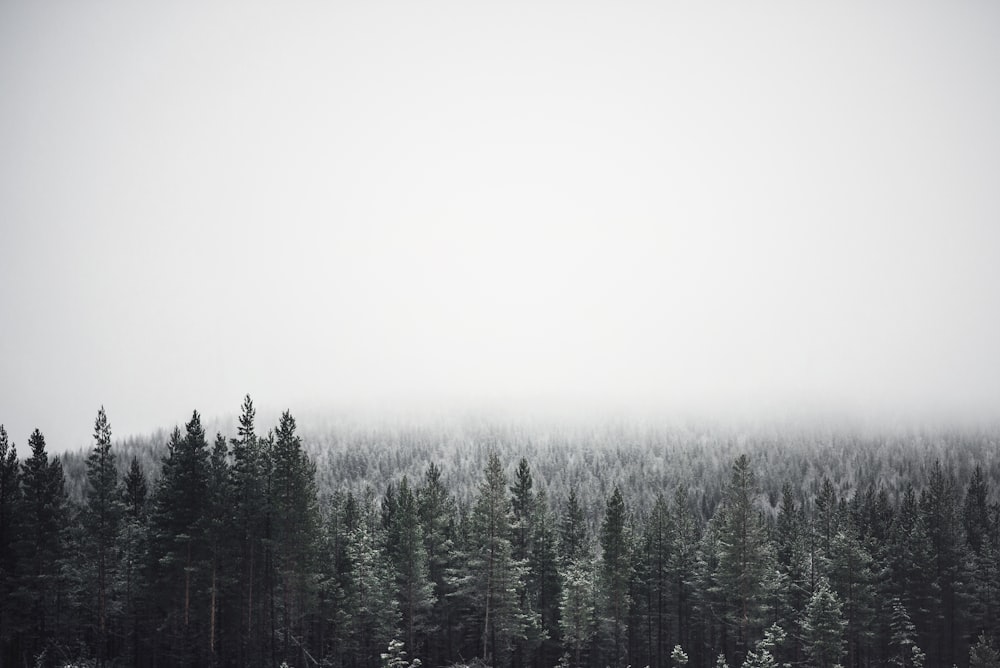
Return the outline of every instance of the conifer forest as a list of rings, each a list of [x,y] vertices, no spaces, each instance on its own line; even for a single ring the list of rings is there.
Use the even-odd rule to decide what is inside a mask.
[[[114,440],[104,408],[97,413],[90,450],[53,457],[40,430],[31,433],[19,459],[13,436],[0,427],[0,666],[332,666],[337,668],[471,666],[524,668],[841,666],[845,667],[1000,666],[1000,460],[996,430],[877,431],[811,428],[656,428],[624,424],[560,430],[487,424],[332,429],[306,437],[288,411],[275,424],[261,425],[247,396],[232,435],[209,435],[198,412],[162,438]]]

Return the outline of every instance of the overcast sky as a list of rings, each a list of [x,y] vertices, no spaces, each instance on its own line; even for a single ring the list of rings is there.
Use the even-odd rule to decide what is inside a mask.
[[[23,454],[30,429],[41,427],[54,451],[89,444],[97,408],[104,404],[117,437],[183,422],[195,407],[208,416],[235,413],[248,391],[262,409],[416,405],[614,406],[666,412],[809,409],[1000,416],[1000,4],[993,2],[760,3],[479,1],[435,2],[6,2],[0,3],[0,417]]]

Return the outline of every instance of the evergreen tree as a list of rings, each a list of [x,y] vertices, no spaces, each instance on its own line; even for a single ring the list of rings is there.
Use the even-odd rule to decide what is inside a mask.
[[[530,602],[530,609],[537,611],[539,617],[541,642],[535,665],[547,666],[555,664],[560,655],[561,635],[559,620],[562,581],[560,576],[555,519],[550,509],[545,491],[540,489],[534,498],[535,512],[528,571]]]
[[[209,459],[209,471],[207,507],[203,525],[208,545],[210,565],[209,604],[209,653],[215,662],[219,657],[234,653],[236,648],[226,642],[227,638],[238,633],[238,629],[224,628],[220,622],[228,617],[223,609],[231,597],[231,586],[235,574],[229,572],[230,565],[238,555],[233,549],[234,537],[232,530],[233,508],[233,496],[231,490],[231,474],[228,458],[228,446],[226,438],[221,434],[217,434]]]
[[[778,624],[774,624],[765,631],[765,636],[756,645],[755,649],[749,652],[741,668],[778,668],[779,664],[774,657],[780,653],[780,647],[785,641],[786,635],[783,629]]]
[[[399,617],[394,584],[393,569],[387,554],[381,549],[380,522],[376,517],[374,502],[369,493],[361,505],[362,517],[349,531],[347,539],[347,557],[349,561],[349,577],[346,588],[346,620],[349,633],[345,649],[348,653],[347,666],[371,666],[379,656],[379,648],[386,646],[397,632]]]
[[[18,476],[19,465],[15,447],[8,439],[8,435],[3,425],[0,425],[0,667],[16,661],[17,648],[12,646],[13,626],[15,618],[15,603],[14,592],[17,563],[16,554],[16,541],[18,533],[16,525],[17,511],[20,501],[20,488]]]
[[[674,624],[674,636],[682,646],[692,647],[691,620],[693,615],[694,589],[697,572],[698,533],[695,520],[691,512],[687,488],[681,485],[675,492],[671,509],[671,529],[667,568],[669,578],[671,583],[670,596],[675,603],[676,611],[673,616]]]
[[[891,619],[890,625],[892,636],[891,644],[892,646],[891,663],[902,668],[921,668],[924,664],[924,654],[917,645],[915,640],[917,633],[915,628],[905,607],[898,598],[894,598],[890,601]]]
[[[991,642],[984,634],[980,634],[975,645],[971,648],[970,655],[970,668],[1000,668],[1000,652],[993,646]]]
[[[966,638],[967,617],[965,613],[971,602],[966,586],[970,579],[966,567],[969,561],[962,529],[962,516],[958,490],[953,474],[943,468],[939,462],[934,462],[926,490],[921,499],[921,510],[925,518],[930,551],[935,556],[931,563],[935,595],[932,604],[939,622],[935,630],[936,642],[926,648],[932,663],[939,665],[951,665],[968,654]]]
[[[66,587],[62,567],[65,551],[65,534],[69,520],[63,470],[60,460],[54,457],[50,462],[46,451],[44,436],[36,428],[29,438],[30,456],[22,463],[21,484],[22,493],[19,512],[24,529],[20,535],[18,561],[20,569],[17,589],[13,597],[23,616],[23,663],[34,663],[40,661],[49,665],[54,659],[56,645],[65,638],[63,625],[66,612]]]
[[[315,466],[303,449],[301,439],[296,432],[296,423],[289,411],[282,414],[274,439],[272,462],[271,505],[273,509],[273,542],[274,562],[278,580],[278,625],[281,640],[280,657],[293,662],[306,632],[307,611],[313,606],[317,576],[317,538],[320,522],[315,477]]]
[[[770,558],[766,529],[761,513],[755,508],[756,480],[746,455],[741,455],[734,463],[730,480],[721,506],[717,513],[719,520],[719,543],[718,582],[727,596],[728,602],[725,618],[736,634],[736,649],[738,658],[742,659],[749,648],[750,637],[763,620],[763,605]]]
[[[843,637],[846,624],[843,619],[841,605],[836,593],[831,590],[826,580],[821,579],[807,606],[806,617],[803,623],[805,650],[811,661],[811,665],[817,668],[832,668],[839,665],[844,655],[844,644]]]
[[[810,569],[804,533],[804,520],[801,510],[796,506],[790,485],[786,483],[783,488],[777,521],[775,542],[777,567],[783,590],[780,595],[782,605],[778,617],[778,623],[785,629],[790,630],[789,653],[786,657],[778,657],[797,663],[801,660],[802,649],[800,639],[802,635],[801,624],[811,594]]]
[[[87,497],[82,518],[85,552],[84,587],[88,592],[91,604],[86,607],[92,611],[92,624],[97,640],[97,655],[98,665],[102,665],[109,655],[114,655],[114,648],[109,647],[113,621],[108,616],[117,616],[117,591],[114,585],[118,578],[118,557],[116,550],[124,507],[118,488],[118,477],[115,458],[111,451],[111,431],[106,414],[102,405],[95,420],[94,435],[95,445],[87,460]]]
[[[418,493],[418,506],[428,570],[428,578],[433,588],[432,593],[433,604],[428,623],[428,630],[433,632],[428,635],[426,654],[430,665],[443,665],[451,643],[451,620],[454,615],[454,597],[448,597],[451,592],[447,576],[454,547],[452,529],[454,502],[441,480],[441,470],[432,462],[428,466],[423,479],[423,484]]]
[[[624,666],[628,664],[627,655],[628,614],[630,605],[629,592],[631,577],[630,537],[626,507],[620,491],[617,486],[607,501],[605,514],[600,531],[600,544],[602,552],[600,562],[601,608],[601,623],[609,666]]]
[[[208,548],[205,532],[209,476],[207,445],[199,414],[195,410],[182,435],[176,427],[171,436],[157,487],[151,520],[151,551],[159,616],[161,649],[174,663],[190,663],[200,661],[208,646],[199,642],[208,635],[209,615],[198,595],[206,586],[206,563]]]
[[[645,644],[648,649],[650,665],[659,667],[665,664],[669,651],[670,625],[672,613],[671,590],[673,584],[670,569],[673,528],[669,508],[664,496],[659,494],[645,523],[642,540],[642,570],[645,577],[641,578],[641,594],[632,598],[643,598]]]
[[[971,635],[976,636],[988,629],[997,629],[998,607],[1000,600],[1000,552],[996,548],[995,532],[991,531],[991,516],[989,502],[989,487],[981,467],[977,466],[968,485],[963,505],[962,518],[965,533],[972,585],[972,599],[969,606]],[[994,635],[1000,635],[999,630]]]
[[[524,665],[539,649],[544,637],[536,607],[541,597],[539,574],[534,571],[536,564],[535,556],[536,518],[538,514],[537,498],[533,491],[533,480],[528,461],[522,457],[515,472],[514,484],[510,486],[511,530],[511,557],[516,568],[523,573],[524,585],[518,588],[517,615],[524,620],[522,637],[515,642],[512,662],[515,667]]]
[[[396,537],[395,547],[390,555],[394,563],[397,596],[406,646],[414,648],[418,647],[418,633],[422,636],[431,630],[430,616],[434,603],[434,586],[430,579],[428,562],[422,526],[420,522],[417,501],[410,489],[408,479],[404,476],[399,486],[397,507],[393,517],[393,532]]]
[[[528,625],[537,626],[537,619],[526,619],[520,604],[524,581],[523,567],[513,558],[511,540],[510,502],[506,494],[507,480],[496,453],[491,451],[472,515],[469,568],[471,576],[472,597],[482,629],[480,644],[484,661],[499,664],[507,663],[516,640],[525,638]]]
[[[147,559],[147,507],[148,483],[137,457],[133,456],[119,492],[122,500],[122,525],[120,533],[121,576],[124,593],[124,613],[127,620],[127,628],[125,632],[125,647],[122,653],[123,657],[131,657],[132,665],[139,666],[144,638],[144,625],[147,612],[145,604],[148,572],[142,567]]]
[[[559,620],[563,645],[565,649],[567,662],[575,668],[581,668],[586,665],[584,661],[584,652],[589,645],[596,632],[594,621],[594,611],[595,586],[593,569],[589,559],[583,557],[569,563],[563,570],[563,582],[560,603],[560,615]]]
[[[588,550],[588,533],[583,510],[579,503],[575,485],[570,490],[560,528],[560,556],[563,564],[567,564],[582,557]]]
[[[908,485],[898,508],[891,536],[891,547],[887,552],[887,576],[882,595],[884,599],[898,598],[912,621],[920,638],[929,639],[939,628],[937,603],[939,592],[934,566],[935,562],[924,515],[920,509],[912,486]]]
[[[247,395],[242,406],[236,438],[231,441],[232,464],[231,469],[231,485],[235,515],[235,527],[238,532],[239,553],[237,558],[238,570],[240,622],[240,654],[237,661],[244,665],[264,661],[271,635],[263,617],[268,610],[266,598],[269,592],[265,591],[266,573],[270,556],[267,532],[269,528],[268,488],[270,471],[266,440],[258,437],[255,430],[256,413],[251,398]]]
[[[871,652],[872,630],[875,613],[875,600],[873,560],[852,527],[846,526],[833,537],[829,567],[830,585],[841,601],[846,626],[848,665],[859,665],[860,657]]]

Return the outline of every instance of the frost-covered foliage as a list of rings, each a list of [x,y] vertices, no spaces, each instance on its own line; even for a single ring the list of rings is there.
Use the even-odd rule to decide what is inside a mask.
[[[198,412],[155,448],[112,442],[106,414],[97,415],[94,447],[85,457],[50,458],[40,431],[30,435],[30,456],[19,462],[4,431],[0,439],[0,665],[234,665],[313,665],[347,668],[477,665],[510,668],[529,665],[771,668],[786,665],[992,666],[996,661],[1000,593],[1000,462],[989,454],[999,441],[995,433],[870,433],[861,431],[674,428],[620,425],[587,429],[469,423],[432,427],[339,428],[303,436],[288,412],[273,427],[261,426],[248,396],[233,434],[209,437]]]

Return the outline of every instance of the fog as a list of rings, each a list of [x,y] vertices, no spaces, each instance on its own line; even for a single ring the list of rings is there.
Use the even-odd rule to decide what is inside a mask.
[[[247,392],[263,410],[324,411],[556,410],[718,415],[844,414],[912,419],[998,419],[1000,407],[1000,7],[988,2],[763,4],[552,2],[38,3],[0,3],[0,419],[23,454],[30,429],[40,428],[55,451],[87,445],[97,409],[104,404],[117,437],[181,423],[194,407],[209,416],[234,414]]]

